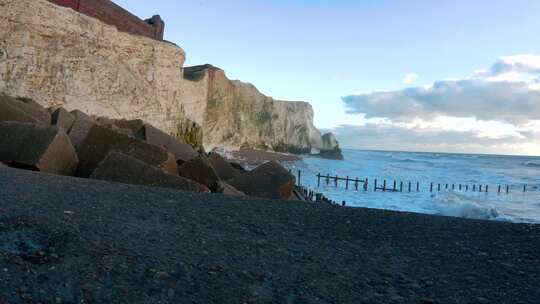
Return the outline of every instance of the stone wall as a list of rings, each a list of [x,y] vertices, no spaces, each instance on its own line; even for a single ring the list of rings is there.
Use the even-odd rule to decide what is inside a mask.
[[[158,15],[154,16],[150,19],[144,21],[109,0],[47,0],[56,4],[73,9],[81,13],[98,19],[111,25],[115,26],[121,31],[133,34],[144,36],[158,40],[163,40],[164,30],[165,24]]]

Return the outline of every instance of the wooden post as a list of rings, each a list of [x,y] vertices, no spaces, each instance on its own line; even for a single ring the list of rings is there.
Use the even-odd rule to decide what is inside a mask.
[[[460,183],[459,185],[459,189],[461,192],[462,188],[462,185]]]
[[[523,192],[526,192],[526,185],[524,185],[523,188]]]
[[[466,185],[466,191],[468,191],[469,187],[470,186]]]
[[[430,187],[430,192],[433,192],[433,182],[431,182]]]
[[[408,187],[408,191],[410,194],[411,190],[411,183],[409,180]]]
[[[377,189],[377,179],[375,179],[374,182],[374,190],[376,193]]]
[[[445,190],[448,190],[448,184],[445,185]]]
[[[328,173],[326,179],[326,184],[329,185],[330,176]]]
[[[476,185],[473,185],[473,190],[471,191],[475,192],[476,188]]]
[[[298,170],[298,186],[301,186],[301,170]]]
[[[489,185],[486,185],[485,190],[486,193],[488,193],[489,189]]]
[[[500,195],[501,191],[501,185],[498,185],[498,195]]]
[[[384,180],[383,185],[383,191],[386,191],[386,180]]]
[[[355,188],[357,192],[358,190],[359,181],[358,177],[356,177],[355,182]]]
[[[364,189],[366,191],[368,191],[368,178],[365,178]]]
[[[507,185],[506,188],[506,194],[509,194],[509,185]]]
[[[350,189],[349,188],[349,176],[347,176],[346,179],[346,190]]]
[[[479,192],[482,192],[482,185],[479,185]]]
[[[416,191],[419,192],[420,184],[417,180],[417,186]]]
[[[396,192],[397,190],[396,186],[396,182],[394,179],[393,184],[393,191]]]
[[[452,185],[452,191],[456,190],[455,189],[455,185],[453,183]]]
[[[318,180],[317,188],[320,188],[320,183],[321,175],[319,172],[317,176]]]
[[[438,186],[438,190],[440,193],[441,189],[441,185],[439,182]]]

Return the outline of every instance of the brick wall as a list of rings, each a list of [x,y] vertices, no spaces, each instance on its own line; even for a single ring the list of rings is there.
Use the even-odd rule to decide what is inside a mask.
[[[165,25],[159,16],[154,16],[150,19],[144,21],[109,0],[47,0],[58,5],[71,8],[81,13],[98,19],[111,25],[115,26],[121,31],[144,36],[158,40],[163,40],[164,29]]]

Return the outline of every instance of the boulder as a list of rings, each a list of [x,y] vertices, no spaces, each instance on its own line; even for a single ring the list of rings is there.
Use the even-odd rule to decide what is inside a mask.
[[[54,126],[43,126],[25,123],[15,122],[0,122],[0,160],[10,165],[10,166],[61,175],[71,175],[75,172],[78,162],[78,158],[69,138],[65,132]]]
[[[133,120],[132,120],[119,119],[114,121],[114,123],[118,128],[123,129],[129,129],[134,136],[138,134],[144,126],[145,125],[144,121],[139,119]]]
[[[176,174],[177,170],[177,166],[173,156],[163,149],[135,139],[98,125],[93,125],[82,143],[77,150],[80,160],[77,175],[81,177],[88,177],[98,166],[101,161],[104,160],[111,151],[117,151],[138,159],[148,164],[159,168],[170,173]]]
[[[61,107],[59,108],[58,108],[52,113],[51,118],[51,122],[52,124],[57,126],[66,132],[69,132],[75,121],[75,117],[69,112],[63,108]]]
[[[138,185],[168,188],[198,192],[210,192],[207,187],[188,179],[175,175],[167,173],[156,167],[151,166],[146,163],[135,158],[112,150],[104,160],[100,162],[98,166],[89,177],[94,179]]]
[[[25,98],[17,98],[19,108],[36,119],[42,124],[47,126],[51,124],[51,115],[49,111],[38,103],[31,99]]]
[[[200,155],[189,145],[181,142],[177,139],[158,129],[146,123],[143,128],[136,134],[136,137],[145,141],[150,144],[163,148],[175,155],[176,159],[182,162],[188,161]]]
[[[229,161],[230,165],[238,172],[241,174],[245,173],[247,170],[239,163],[233,161]]]
[[[186,162],[181,165],[178,170],[179,175],[197,182],[207,186],[211,189],[215,191],[217,183],[220,180],[215,170],[212,166],[209,161],[206,157],[201,155]]]
[[[28,123],[36,124],[49,125],[50,123],[50,115],[47,121],[42,121],[41,115],[36,116],[32,115],[32,111],[26,111],[29,106],[18,99],[13,98],[4,94],[0,94],[0,121],[10,121]]]
[[[272,161],[264,164],[251,171],[247,172],[240,176],[228,182],[232,186],[248,195],[252,196],[276,199],[289,199],[295,186],[296,178],[277,162]]]
[[[68,134],[75,148],[78,149],[85,139],[93,126],[96,125],[95,121],[89,116],[78,110],[76,110],[71,112],[75,120]]]
[[[102,126],[110,128],[114,125],[115,125],[115,121],[113,119],[106,117],[102,116],[98,116],[96,120],[97,124],[101,125]]]
[[[213,152],[209,154],[208,159],[211,165],[215,170],[220,180],[224,180],[224,181],[232,179],[238,177],[241,173],[236,169],[226,160],[218,153]]]
[[[343,155],[336,138],[335,138],[334,134],[330,133],[329,133],[322,135],[322,146],[320,150],[320,156],[323,158],[332,159],[343,160]]]
[[[231,196],[245,196],[247,195],[243,192],[235,188],[226,182],[221,181],[219,182],[218,183],[218,191],[216,192]]]

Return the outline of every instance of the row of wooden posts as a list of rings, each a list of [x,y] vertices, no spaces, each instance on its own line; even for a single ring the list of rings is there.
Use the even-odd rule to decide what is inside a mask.
[[[369,179],[367,178],[362,179],[358,178],[343,177],[326,175],[321,175],[320,172],[317,176],[317,187],[320,188],[321,184],[321,180],[325,180],[328,186],[332,180],[337,188],[339,181],[345,181],[345,188],[348,190],[352,184],[357,192],[360,188],[368,192],[369,183]],[[406,191],[411,192],[415,191],[420,193],[420,182],[413,183],[411,182],[404,183],[403,181],[398,182],[394,180],[392,186],[389,186],[386,179],[384,179],[381,185],[377,179],[374,179],[373,191],[394,192],[402,192]],[[488,185],[475,185],[470,186],[467,184],[443,184],[430,182],[429,192],[433,192],[435,191],[440,192],[444,186],[444,190],[449,190],[456,191],[454,190],[464,191],[483,192],[488,193],[490,189]],[[509,194],[510,192],[510,185],[498,185],[497,190],[498,194],[504,193]],[[298,174],[298,184],[301,185],[301,179],[302,173],[299,169]],[[523,185],[522,191],[527,193],[527,186]]]

